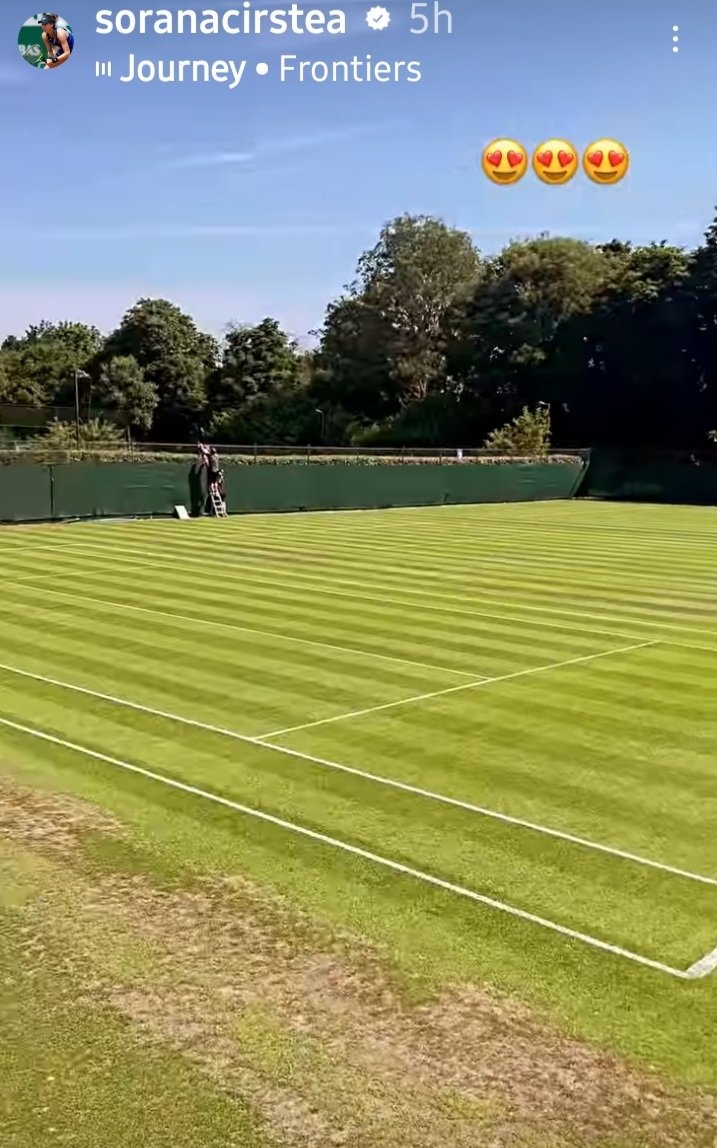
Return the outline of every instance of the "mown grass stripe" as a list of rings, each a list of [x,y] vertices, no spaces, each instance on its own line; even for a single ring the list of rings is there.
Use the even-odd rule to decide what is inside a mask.
[[[497,811],[404,783],[394,779],[321,758],[287,747],[271,744],[264,738],[247,736],[230,729],[215,726],[189,717],[155,709],[148,706],[44,675],[30,672],[6,663],[0,663],[1,671],[148,714],[247,744],[259,746],[293,758],[301,760],[460,809],[616,857],[717,888],[717,879],[695,873],[641,856],[622,849],[588,840],[575,835],[504,814]]]
[[[155,616],[197,626],[219,627],[227,631],[243,632],[245,627],[225,620],[229,610],[221,600],[215,604],[213,616],[208,614],[205,600],[205,612],[188,614],[162,609],[155,606],[139,605],[139,601],[153,601],[140,591],[129,591],[125,583],[124,589],[125,601],[95,597],[84,592],[81,601],[118,610],[134,611],[149,616]],[[481,654],[487,666],[476,665],[473,673],[466,675],[473,679],[493,676],[487,670],[506,665],[510,667],[525,662],[524,654],[532,652],[536,643],[511,641],[501,642],[491,631],[481,633]],[[480,661],[475,653],[474,638],[466,634],[461,638],[455,637],[455,632],[433,627],[430,634],[431,643],[441,650],[474,662]],[[425,629],[417,625],[415,634],[405,638],[399,630],[392,640],[394,646],[409,651],[426,639]],[[43,592],[64,600],[80,602],[79,596],[56,588],[42,586]],[[544,642],[538,647],[541,652],[569,653],[571,646],[558,641],[548,645]],[[32,580],[8,584],[23,590],[37,590],[41,588]],[[385,641],[385,622],[371,626],[377,640]],[[368,624],[364,620],[363,627],[355,621],[360,633],[369,630]],[[182,598],[179,593],[165,595],[163,599],[170,596],[181,604]],[[304,640],[295,635],[286,635],[292,640]],[[284,637],[283,633],[277,632],[272,637]],[[584,648],[585,643],[580,643],[579,648]]]
[[[573,609],[570,603],[578,604],[579,598],[564,591],[560,599],[569,604],[556,607],[545,603],[527,602],[515,598],[507,599],[487,598],[484,593],[479,596],[481,604],[494,605],[521,613],[525,611],[546,615],[543,619],[535,619],[532,624],[545,625],[556,624],[553,619],[570,617],[622,625],[649,627],[661,631],[663,635],[677,635],[698,634],[714,641],[714,647],[702,642],[699,647],[717,653],[717,631],[708,631],[706,628],[656,619],[655,615],[645,618],[627,613],[628,607],[618,616]],[[423,610],[452,611],[452,607],[446,606],[445,602],[462,602],[470,605],[475,599],[475,594],[454,594],[430,590],[423,583],[419,589],[404,585],[390,587],[409,597],[407,601],[400,602],[401,606]],[[292,570],[290,576],[283,576],[280,585],[289,593],[294,583],[303,581],[309,584],[318,584],[322,593],[332,593],[337,581],[332,575],[327,585],[327,574],[316,576],[302,571]],[[337,584],[364,587],[370,584],[365,576],[360,579],[340,579]],[[487,616],[487,612],[474,610],[462,611],[456,612]],[[615,636],[638,637],[610,629]],[[430,598],[439,598],[440,606],[426,602]],[[377,599],[390,604],[394,599],[381,596]],[[263,572],[260,577],[265,583],[270,576]],[[383,589],[386,585],[373,583],[374,588]],[[530,615],[523,613],[523,617],[526,621]],[[692,645],[691,641],[678,644]],[[521,620],[518,615],[514,620]]]
[[[347,550],[351,555],[351,565],[358,559],[362,565],[382,573],[403,575],[410,568],[410,564],[395,563],[395,547],[386,546],[385,552],[393,561],[380,560],[381,547],[372,542],[364,547],[353,538],[349,547],[346,540],[340,539],[333,545],[322,544],[322,551],[313,550],[307,553],[304,547],[253,542],[250,551],[244,549],[238,558],[234,547],[217,545],[211,549],[223,561],[228,561],[230,557],[236,562],[272,561],[302,563],[313,562],[320,558],[323,565],[347,565]],[[531,574],[530,554],[523,553],[518,557],[508,558],[497,555],[493,546],[489,553],[479,553],[472,559],[459,548],[452,546],[450,568],[446,571],[444,562],[426,557],[425,545],[407,544],[401,548],[402,557],[420,556],[423,573],[459,580],[475,576],[477,566],[495,565],[499,568],[500,580],[505,581],[505,570],[518,569],[537,585],[551,585],[545,577],[546,567],[554,566],[564,574],[570,571],[570,555],[553,554],[550,559],[541,554],[535,562],[535,574]],[[581,590],[588,590],[592,584],[598,591],[604,586],[604,579],[595,578],[595,561],[585,563],[580,579]],[[190,560],[200,562],[206,557],[199,546],[184,545],[178,549]],[[168,550],[162,548],[148,555],[160,558],[168,557]],[[706,595],[714,583],[713,577],[705,588]],[[439,557],[446,555],[444,549]]]
[[[459,669],[417,662],[395,656],[382,654],[376,651],[362,650],[357,648],[341,646],[294,635],[247,627],[236,623],[227,623],[215,622],[235,631],[251,634],[257,637],[269,637],[316,647],[329,649],[354,656],[371,657],[385,661],[408,665],[433,672],[455,674],[474,677],[467,672]],[[71,599],[80,597],[61,591],[54,587],[40,586],[33,586],[33,582],[24,579],[14,584],[46,593]],[[144,609],[144,613],[154,613],[169,618],[173,617],[182,620],[205,622],[210,621],[199,617],[193,619],[178,613],[154,609]],[[108,602],[107,604],[120,608],[141,610],[140,606],[132,606],[127,603]],[[81,601],[102,602],[102,600],[83,595]],[[180,592],[174,587],[172,593],[173,597],[181,597]],[[14,585],[9,581],[5,581],[3,585]],[[223,609],[220,601],[218,608]]]
[[[305,687],[312,680],[379,701],[389,693],[404,694],[421,685],[435,684],[437,674],[388,663],[370,663],[365,659],[352,659],[327,649],[285,644],[281,638],[248,641],[208,641],[201,625],[154,618],[150,627],[144,617],[119,610],[104,603],[100,607],[79,598],[70,602],[63,598],[61,612],[54,605],[38,604],[27,591],[24,595],[6,594],[0,613],[4,623],[4,641],[23,652],[31,648],[33,634],[44,658],[53,655],[59,641],[66,652],[77,657],[79,665],[89,644],[91,657],[104,650],[109,663],[117,664],[116,649],[123,650],[123,663],[134,657],[144,669],[166,662],[175,674],[185,678],[196,674],[212,681],[219,695],[232,689],[235,684],[255,675],[259,682],[280,673],[285,687]],[[32,614],[19,622],[17,613],[32,606]]]
[[[379,647],[385,648],[387,628],[385,610],[354,609],[348,618],[331,604],[318,600],[305,602],[295,593],[287,603],[267,594],[242,591],[239,602],[233,593],[217,591],[203,594],[200,614],[193,593],[177,583],[160,579],[153,582],[152,595],[147,594],[146,587],[117,574],[93,573],[83,576],[84,600],[93,603],[99,602],[141,604],[146,608],[172,601],[177,612],[188,608],[193,612],[186,617],[215,620],[231,616],[233,626],[259,636],[305,637],[296,630],[308,631],[324,638],[337,637],[347,643],[340,647],[329,641],[319,643],[348,655],[363,641],[363,654],[379,653]],[[437,674],[448,669],[447,662],[454,661],[451,671],[469,677],[488,676],[497,668],[511,668],[550,654],[557,660],[562,656],[593,651],[596,643],[590,633],[562,632],[547,634],[516,625],[510,629],[483,621],[466,628],[451,617],[434,621],[430,631],[430,645],[440,653],[441,665],[429,665],[417,660],[427,643],[426,627],[407,611],[405,617],[393,614],[391,630],[391,646],[406,656],[397,662]],[[244,627],[244,620],[254,620],[257,625]],[[18,590],[27,583],[7,583]],[[273,628],[259,630],[259,623]],[[107,593],[107,598],[94,596]]]
[[[459,583],[468,581],[491,585],[495,582],[513,588],[521,588],[526,584],[536,590],[551,590],[555,580],[545,576],[552,564],[562,577],[571,572],[569,561],[553,556],[551,562],[544,558],[536,561],[534,573],[528,556],[524,554],[508,561],[498,557],[493,553],[489,556],[484,555],[471,561],[464,559],[460,550],[452,550],[450,572],[445,571],[445,564],[427,559],[419,547],[414,554],[420,557],[423,578],[435,580],[436,576]],[[243,566],[253,563],[272,563],[300,565],[307,562],[306,551],[293,547],[270,547],[254,544],[249,554],[245,552],[237,559],[235,550],[214,547],[213,552],[221,564]],[[412,567],[408,563],[400,566],[386,561],[377,561],[376,546],[362,548],[354,543],[350,548],[352,566],[360,564],[367,570],[391,577],[401,577]],[[588,603],[600,598],[607,580],[594,578],[594,563],[580,572],[581,597]],[[647,581],[631,574],[629,588],[623,591],[623,600],[640,602],[649,596],[649,588],[653,585],[665,590],[664,579]],[[346,549],[338,546],[311,553],[310,559],[313,564],[320,559],[325,568],[338,567],[344,569],[349,565],[346,561]],[[667,596],[668,603],[686,592],[708,601],[716,583],[711,579],[700,592],[692,582],[678,589],[673,580]],[[205,564],[207,557],[199,548],[185,547],[179,549],[194,571]],[[163,549],[143,553],[146,558],[171,559],[170,551]],[[111,548],[95,545],[95,552],[111,555]],[[403,546],[402,551],[404,558],[411,558],[413,552],[410,546]],[[495,576],[485,572],[486,564],[499,567]],[[516,569],[520,571],[520,579],[509,578],[508,574]],[[637,581],[643,589],[632,588]],[[364,555],[370,559],[363,562]]]
[[[451,563],[453,567],[473,569],[475,561],[493,560],[519,566],[527,570],[534,566],[540,573],[553,565],[562,572],[592,577],[601,569],[608,578],[619,558],[621,568],[648,585],[663,585],[667,575],[671,586],[680,586],[690,590],[704,583],[706,593],[716,585],[713,562],[706,558],[701,561],[694,555],[676,569],[674,560],[643,557],[633,549],[616,547],[614,537],[603,550],[592,549],[586,552],[577,550],[572,539],[563,547],[548,543],[544,531],[540,533],[541,545],[526,543],[519,556],[509,557],[514,553],[515,535],[508,533],[503,537],[491,534],[481,547],[473,545],[454,531],[452,535]],[[395,555],[394,533],[372,531],[370,544],[362,546],[353,529],[333,533],[329,553],[347,551],[359,559],[365,554]],[[179,552],[193,562],[203,563],[211,559],[205,549],[184,539],[179,546],[176,535],[166,546],[162,535],[154,535],[158,549],[123,547],[123,551],[159,559],[171,558]],[[244,548],[239,558],[235,546],[217,539],[211,550],[222,564],[248,562],[277,551],[253,534],[250,538],[251,550]],[[427,554],[440,558],[445,557],[445,537],[421,532],[417,538],[406,539],[402,546],[403,557],[420,558],[422,564],[428,565]],[[81,544],[56,541],[8,548],[7,554],[45,549],[57,554],[61,549],[70,552],[77,548],[103,553],[111,552],[111,546],[104,546],[94,538]],[[306,553],[306,534],[297,532],[293,535],[281,535],[289,545],[290,552],[304,557]]]
[[[450,569],[421,564],[421,588],[450,586],[454,590],[489,593],[498,585],[502,594],[519,594],[530,601],[552,603],[561,591],[557,590],[555,576],[532,577],[523,564],[519,568],[519,576],[508,576],[503,570],[491,575],[479,567],[461,575],[452,561]],[[574,604],[591,608],[604,605],[614,610],[633,610],[636,615],[653,618],[658,614],[671,618],[700,616],[700,608],[691,601],[684,605],[684,597],[663,588],[662,594],[651,594],[642,589],[622,588],[619,600],[615,600],[613,587],[601,583],[591,586],[588,579],[580,579],[580,589],[571,593],[570,598]],[[391,592],[402,587],[413,571],[412,565],[365,562],[360,565],[367,578],[380,578],[380,585]],[[352,557],[351,561],[328,558],[324,556],[314,556],[313,561],[320,559],[325,577],[341,576],[354,571],[359,563]],[[289,549],[277,564],[292,571],[301,570],[302,556]],[[266,556],[254,555],[251,561],[272,565]],[[711,606],[710,595],[708,590],[704,595],[704,607]],[[563,581],[566,573],[562,568],[560,574]]]
[[[610,629],[592,627],[588,629],[578,623],[536,619],[475,609],[462,609],[443,604],[436,605],[414,600],[408,601],[376,595],[368,595],[357,590],[340,590],[323,575],[298,575],[289,583],[286,576],[277,577],[266,572],[251,572],[243,568],[239,574],[218,562],[209,561],[208,568],[222,571],[222,579],[230,589],[233,585],[245,595],[249,584],[254,594],[264,590],[268,601],[277,602],[276,593],[290,592],[293,600],[299,601],[301,595],[319,595],[323,597],[336,597],[356,603],[372,603],[371,607],[384,619],[386,607],[391,607],[393,620],[399,617],[397,610],[405,612],[408,617],[417,610],[456,619],[455,626],[459,627],[458,618],[495,620],[524,631],[526,625],[572,635],[579,639],[596,634],[618,638],[632,638],[639,641],[640,636]],[[160,568],[176,572],[182,570],[195,574],[194,566],[178,567],[177,562],[162,564],[137,559],[136,564],[143,573]],[[69,568],[70,575],[85,579],[92,578],[94,573],[79,557]],[[18,575],[15,585],[27,584],[49,574],[38,572],[29,578]],[[116,572],[116,562],[108,555],[102,560],[112,564],[110,568],[102,566],[101,571]],[[341,585],[361,586],[363,582],[342,580]],[[56,578],[57,563],[53,562],[53,579]],[[91,555],[90,563],[97,560]],[[408,593],[424,593],[409,590]],[[464,620],[460,626],[467,626]],[[367,607],[361,606],[366,613]]]
[[[210,675],[187,674],[177,670],[173,659],[162,661],[124,657],[118,661],[112,647],[103,651],[87,637],[84,641],[65,642],[59,652],[48,654],[46,639],[23,637],[20,632],[17,639],[6,643],[5,655],[32,672],[66,673],[68,668],[89,686],[98,681],[110,682],[115,690],[142,691],[142,695],[156,705],[191,709],[209,720],[229,721],[242,725],[249,733],[259,722],[266,725],[286,719],[287,713],[296,714],[296,721],[303,720],[308,712],[320,716],[334,713],[350,699],[363,695],[368,702],[389,692],[368,682],[363,692],[353,688],[340,676],[311,674],[305,670],[289,673],[286,663],[276,657],[273,671],[264,664],[262,671],[249,657],[236,673],[223,679]],[[395,697],[406,696],[395,685],[389,693]]]

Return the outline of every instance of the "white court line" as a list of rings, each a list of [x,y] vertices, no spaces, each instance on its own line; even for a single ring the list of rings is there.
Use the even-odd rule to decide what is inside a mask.
[[[696,979],[704,977],[713,972],[717,967],[717,948],[716,948],[697,961],[688,969],[686,974],[689,979]]]
[[[467,671],[414,661],[370,651],[336,645],[286,634],[246,627],[236,624],[198,618],[173,612],[142,607],[126,603],[119,603],[84,595],[80,596],[45,586],[33,586],[31,579],[21,578],[10,580],[2,577],[2,586],[20,585],[39,590],[45,593],[70,599],[82,603],[91,602],[117,609],[125,609],[198,624],[217,626],[234,631],[260,636],[273,637],[282,640],[335,651],[368,657],[437,672],[448,673],[475,679],[477,675]]]
[[[717,879],[705,876],[644,857],[637,854],[506,814],[442,794],[283,746],[278,745],[205,722],[154,708],[128,700],[0,663],[0,669],[24,677],[95,698],[232,739],[241,743],[262,747],[295,759],[344,773],[391,788],[547,836],[703,884],[717,887]]]
[[[454,894],[468,899],[600,950],[683,980],[689,975],[684,971],[567,927],[502,901],[487,896],[351,844],[255,809],[169,777],[24,725],[0,717],[0,725],[54,744],[212,802],[347,853]]]
[[[498,676],[490,677],[456,686],[346,713],[296,726],[269,732],[259,736],[259,740],[264,740],[295,732],[386,710],[415,702],[419,702],[469,689],[476,688],[582,663],[660,644],[655,640],[551,663]]]

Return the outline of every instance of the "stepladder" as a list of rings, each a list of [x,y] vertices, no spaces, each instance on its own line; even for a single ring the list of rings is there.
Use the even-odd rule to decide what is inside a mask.
[[[213,516],[220,517],[227,517],[226,505],[217,484],[211,484],[209,489],[210,503]]]

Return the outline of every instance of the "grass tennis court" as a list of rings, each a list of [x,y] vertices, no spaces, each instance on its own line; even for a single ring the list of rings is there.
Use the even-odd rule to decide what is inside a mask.
[[[0,533],[0,920],[8,937],[2,1013],[19,1049],[0,1068],[10,1074],[13,1145],[44,1143],[51,1118],[58,1142],[116,1145],[116,1121],[131,1112],[137,1145],[439,1145],[607,1145],[715,1144],[717,1119],[717,510],[559,502],[451,508],[9,528]],[[48,1068],[52,1039],[29,1036],[51,1014],[65,1073]],[[86,1077],[77,1060],[111,1068]]]

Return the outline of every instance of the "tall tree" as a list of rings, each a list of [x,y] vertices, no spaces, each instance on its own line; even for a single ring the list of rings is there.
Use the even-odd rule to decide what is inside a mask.
[[[0,349],[0,403],[72,405],[75,370],[90,371],[93,399],[122,412],[124,421],[158,439],[187,441],[203,422],[216,435],[236,440],[296,443],[318,440],[379,444],[474,445],[540,402],[549,404],[553,444],[709,448],[709,434],[717,429],[717,218],[693,252],[658,242],[638,247],[617,239],[597,246],[566,237],[540,237],[510,244],[489,260],[482,260],[468,235],[429,217],[401,216],[383,228],[375,245],[360,257],[354,282],[328,306],[316,351],[301,353],[275,320],[230,328],[221,349],[184,312],[165,300],[139,300],[104,344],[98,330],[78,323],[42,323],[6,340]],[[91,387],[83,382],[80,400],[85,404]]]
[[[445,317],[452,302],[480,273],[480,256],[468,234],[451,228],[436,218],[405,215],[384,226],[376,245],[359,258],[356,277],[344,296],[329,306],[320,338],[314,387],[317,399],[331,410],[331,423],[337,426],[352,419],[357,426],[398,418],[405,409],[446,388]]]
[[[107,407],[115,411],[122,425],[130,431],[146,433],[150,430],[158,400],[157,390],[154,384],[144,377],[144,372],[132,355],[113,357],[103,365],[100,380],[100,395]]]
[[[143,370],[144,377],[156,390],[157,404],[152,431],[154,437],[166,441],[180,441],[197,433],[206,398],[206,383],[210,372],[216,368],[218,350],[215,340],[197,328],[192,318],[171,302],[161,299],[141,299],[126,313],[119,326],[108,338],[103,353],[105,362],[119,356],[132,356]]]
[[[210,380],[208,410],[212,417],[210,432],[213,438],[227,442],[253,443],[257,442],[294,443],[316,436],[316,412],[308,394],[309,372],[312,360],[300,355],[296,344],[280,327],[276,319],[266,318],[254,326],[234,326],[229,329],[223,345],[221,365]]]
[[[704,241],[694,253],[690,265],[690,273],[686,287],[689,294],[690,308],[689,346],[687,352],[691,359],[692,368],[700,395],[703,412],[703,423],[711,429],[717,426],[717,214],[705,233]]]
[[[533,409],[540,402],[565,403],[566,377],[556,364],[556,349],[564,327],[577,316],[588,314],[609,273],[605,255],[587,243],[569,238],[542,238],[512,243],[487,263],[473,291],[458,301],[450,316],[449,372],[467,415],[466,421],[479,441],[491,429],[514,418],[526,405]]]
[[[372,423],[395,414],[399,408],[399,395],[397,382],[393,376],[390,358],[391,328],[376,306],[357,295],[346,295],[329,305],[320,338],[320,344],[315,360],[312,390],[318,406],[325,410],[335,433],[353,419]]]
[[[240,411],[259,397],[268,397],[273,393],[294,386],[298,381],[299,363],[296,343],[283,331],[275,319],[266,318],[256,325],[232,325],[227,332],[221,352],[221,363],[208,383],[208,400],[213,412]]]
[[[620,446],[638,443],[648,447],[692,442],[700,400],[688,350],[689,336],[687,318],[689,307],[686,289],[690,261],[682,250],[661,243],[634,248],[612,244],[600,249],[607,261],[608,274],[589,311],[575,316],[559,333],[554,360],[554,374],[561,377],[561,392],[568,408],[568,418],[563,420],[563,438],[569,425],[573,442]]]
[[[402,405],[424,399],[432,389],[440,389],[445,379],[445,316],[450,305],[480,274],[480,257],[469,234],[450,227],[440,220],[425,216],[406,216],[395,219],[382,230],[378,243],[361,256],[353,292],[372,308],[389,333],[387,360]]]

